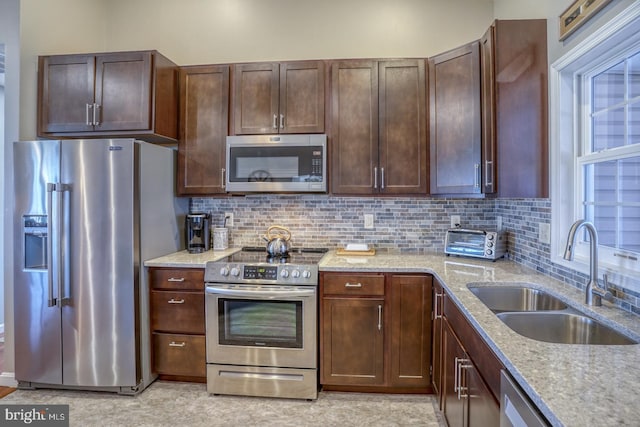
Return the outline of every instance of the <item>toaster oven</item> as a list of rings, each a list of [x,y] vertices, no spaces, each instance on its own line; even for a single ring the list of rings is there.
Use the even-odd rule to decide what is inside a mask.
[[[453,255],[466,256],[494,260],[501,258],[506,254],[506,235],[502,232],[455,228],[447,230],[445,242],[445,252],[448,256]]]

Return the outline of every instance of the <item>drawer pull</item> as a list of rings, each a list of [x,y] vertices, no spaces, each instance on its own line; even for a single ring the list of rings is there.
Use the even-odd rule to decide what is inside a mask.
[[[168,282],[183,282],[185,281],[185,277],[177,278],[172,277],[167,279]]]
[[[184,347],[186,346],[186,342],[183,342],[177,343],[174,341],[173,341],[169,343],[169,347]]]
[[[354,284],[352,283],[347,282],[346,284],[345,282],[345,288],[362,288],[363,284],[359,282]]]
[[[167,302],[170,304],[184,304],[185,302],[185,300],[184,299],[176,300],[172,298],[172,299]]]

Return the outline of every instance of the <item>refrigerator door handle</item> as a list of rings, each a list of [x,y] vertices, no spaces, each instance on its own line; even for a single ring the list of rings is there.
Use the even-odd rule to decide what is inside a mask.
[[[57,299],[52,296],[54,291],[53,286],[53,246],[52,221],[53,217],[52,213],[53,203],[53,193],[55,190],[55,183],[46,183],[47,199],[47,212],[48,216],[47,221],[47,273],[48,295],[48,299],[47,304],[49,308],[57,305]]]
[[[62,261],[63,256],[62,239],[63,234],[66,234],[66,231],[62,231],[64,227],[63,223],[64,213],[63,211],[64,191],[70,191],[70,185],[66,184],[58,183],[55,185],[56,189],[58,208],[56,213],[57,215],[56,230],[55,232],[58,237],[58,244],[56,248],[56,256],[58,263],[58,273],[57,277],[58,291],[58,306],[68,305],[71,299],[69,295],[64,296],[65,286],[64,287],[63,267],[64,263]],[[65,239],[69,239],[71,237],[65,235]]]

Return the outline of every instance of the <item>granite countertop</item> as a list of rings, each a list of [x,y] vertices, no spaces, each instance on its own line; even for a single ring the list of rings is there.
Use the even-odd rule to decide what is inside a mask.
[[[636,384],[640,374],[640,345],[609,346],[556,344],[537,341],[521,336],[500,321],[467,287],[467,283],[508,282],[526,283],[549,291],[571,305],[607,324],[611,325],[636,339],[640,339],[640,322],[637,316],[605,303],[600,307],[589,307],[584,304],[584,293],[570,286],[508,260],[494,262],[434,254],[419,255],[407,254],[380,254],[373,256],[339,256],[330,251],[320,262],[320,271],[420,272],[436,275],[457,304],[484,338],[514,378],[551,423],[556,426],[615,426],[637,422],[640,418],[640,407],[637,403]]]
[[[602,307],[589,307],[584,304],[584,292],[508,260],[493,262],[468,258],[448,257],[442,254],[400,254],[378,252],[375,256],[339,256],[331,250],[319,261],[320,272],[385,272],[428,273],[437,277],[456,303],[483,337],[513,377],[554,426],[615,426],[633,423],[640,419],[640,406],[636,402],[636,382],[640,375],[640,345],[613,346],[553,344],[530,339],[516,333],[498,319],[466,286],[470,283],[525,283],[551,292],[572,306],[605,323],[611,325],[640,341],[640,322],[638,317],[604,302]],[[224,251],[210,251],[200,254],[193,254],[183,251],[146,261],[145,267],[204,268],[207,261],[215,261],[235,252],[240,248],[230,248]]]
[[[232,254],[240,250],[240,248],[229,248],[225,250],[212,250],[200,253],[190,253],[186,250],[166,255],[145,261],[144,264],[145,267],[159,267],[182,268],[205,268],[207,262],[212,261],[216,261]]]

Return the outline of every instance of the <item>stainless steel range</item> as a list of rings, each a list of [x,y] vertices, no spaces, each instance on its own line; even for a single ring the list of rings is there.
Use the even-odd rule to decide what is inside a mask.
[[[250,247],[218,261],[207,263],[205,272],[206,292],[206,331],[207,389],[209,393],[310,399],[317,399],[317,304],[318,262],[327,249],[295,249],[289,251],[288,256],[269,257],[264,248]]]

